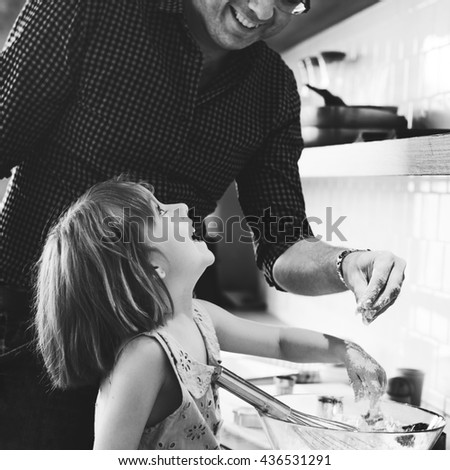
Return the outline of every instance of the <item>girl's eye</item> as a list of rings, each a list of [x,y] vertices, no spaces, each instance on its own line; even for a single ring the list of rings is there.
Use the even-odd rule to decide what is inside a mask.
[[[158,205],[157,206],[157,210],[160,215],[163,215],[167,214],[168,211],[163,209]]]

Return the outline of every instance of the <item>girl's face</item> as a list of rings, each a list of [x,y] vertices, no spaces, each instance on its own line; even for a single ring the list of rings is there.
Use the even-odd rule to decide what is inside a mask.
[[[148,235],[151,245],[155,248],[154,253],[155,259],[151,263],[160,265],[165,270],[167,277],[185,279],[187,275],[196,282],[206,268],[214,262],[214,255],[207,247],[206,243],[202,241],[193,240],[194,229],[191,220],[188,216],[188,208],[186,204],[163,204],[154,197],[154,211],[156,215],[153,224],[148,231]]]

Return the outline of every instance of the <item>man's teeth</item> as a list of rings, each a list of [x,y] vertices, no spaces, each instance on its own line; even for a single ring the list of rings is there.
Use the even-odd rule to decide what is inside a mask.
[[[259,27],[259,25],[251,22],[248,20],[242,15],[237,11],[233,9],[234,15],[240,24],[249,29],[255,29]]]

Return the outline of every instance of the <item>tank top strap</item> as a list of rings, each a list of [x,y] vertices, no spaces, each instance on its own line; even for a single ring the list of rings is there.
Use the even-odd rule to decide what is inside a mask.
[[[158,342],[165,353],[175,373],[179,378],[179,374],[177,365],[176,356],[174,353],[174,349],[170,341],[168,340],[170,337],[161,333],[159,330],[156,330],[151,332],[146,333],[142,333],[142,335],[155,339]]]
[[[193,317],[204,339],[208,354],[208,360],[211,365],[216,366],[221,363],[220,354],[220,347],[214,326],[211,318],[206,308],[202,304],[202,303],[194,299],[193,304]]]
[[[197,399],[201,398],[207,392],[216,373],[216,367],[213,365],[204,364],[197,361],[193,358],[183,349],[181,345],[161,328],[153,332],[145,333],[145,335],[153,338],[158,341],[165,352],[179,380],[186,388],[193,397]]]

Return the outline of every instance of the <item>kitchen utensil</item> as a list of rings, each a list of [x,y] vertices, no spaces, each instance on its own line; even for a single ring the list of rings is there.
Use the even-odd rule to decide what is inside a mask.
[[[339,51],[322,51],[316,55],[302,58],[299,62],[301,81],[304,84],[326,87],[330,85],[330,79],[328,65],[334,63],[343,61],[346,57],[346,53]]]
[[[355,109],[367,109],[383,111],[389,112],[393,114],[397,114],[398,107],[394,106],[384,106],[362,105],[347,105],[341,98],[336,95],[332,94],[329,90],[315,87],[310,84],[306,84],[307,87],[318,94],[324,99],[324,103],[326,107],[331,106],[342,106]]]
[[[316,428],[275,419],[265,413],[260,413],[264,429],[273,448],[287,450],[344,450],[348,449],[383,450],[393,449],[400,450],[419,449],[423,450],[431,448],[438,439],[446,424],[444,418],[437,414],[424,409],[405,404],[382,400],[380,404],[380,411],[390,420],[398,425],[401,430],[397,432],[381,431],[366,431],[350,432],[343,430],[320,428]],[[323,396],[311,394],[305,395],[284,395],[279,399],[292,408],[303,409],[306,413],[323,414],[329,413],[331,408],[324,406]],[[363,416],[367,410],[367,403],[361,402],[354,402],[350,397],[338,398],[342,406],[335,406],[334,419],[338,419],[353,422],[364,422]]]
[[[310,126],[304,126],[302,129],[302,135],[305,147],[315,147],[329,145],[334,145],[351,143],[360,141],[379,140],[383,140],[395,137],[395,132],[387,129],[378,130],[380,129],[335,128],[322,128]],[[373,136],[376,138],[371,138]]]
[[[347,106],[343,100],[339,97],[333,94],[329,91],[325,89],[318,88],[308,83],[306,86],[317,93],[324,99],[325,105],[326,106]]]
[[[292,375],[285,375],[283,376],[279,375],[274,378],[274,381],[276,389],[276,393],[277,395],[288,394],[292,394],[293,390],[296,380],[296,376]]]
[[[409,382],[406,378],[402,377],[393,377],[388,380],[387,394],[391,400],[398,402],[411,404],[411,386]]]
[[[219,374],[217,380],[218,385],[255,407],[261,415],[266,415],[273,419],[296,425],[311,427],[342,430],[349,432],[356,431],[356,428],[350,425],[304,413],[291,408],[264,391],[226,368],[221,366],[218,371]]]
[[[301,116],[302,126],[308,126],[322,128],[373,129],[401,129],[406,128],[407,122],[405,118],[383,108],[367,106],[331,106],[319,107],[305,106],[301,111]]]
[[[310,85],[305,86],[319,94],[324,100],[325,107],[305,107],[302,111],[302,126],[314,126],[322,128],[353,128],[392,129],[405,129],[407,126],[407,121],[405,117],[397,115],[397,107],[389,106],[349,106],[339,97],[324,89],[317,88]]]
[[[413,405],[420,406],[421,402],[421,398],[424,378],[425,375],[423,371],[417,369],[411,368],[399,368],[398,371],[401,377],[403,377],[409,382],[411,390],[411,404]]]
[[[304,83],[306,84],[313,83],[318,84],[321,86],[326,86],[324,81],[325,77],[324,74],[323,61],[319,61],[317,57],[313,56],[311,57],[307,57],[301,60],[301,71]]]
[[[396,137],[396,132],[405,129],[408,125],[405,117],[397,115],[397,108],[386,106],[347,106],[343,100],[326,90],[307,85],[312,90],[318,93],[325,100],[325,106],[321,107],[306,106],[302,108],[301,113],[302,131],[305,147],[342,144],[364,141],[383,140]]]
[[[262,426],[258,413],[253,407],[239,407],[233,411],[234,419],[234,423],[242,427],[260,429]]]

